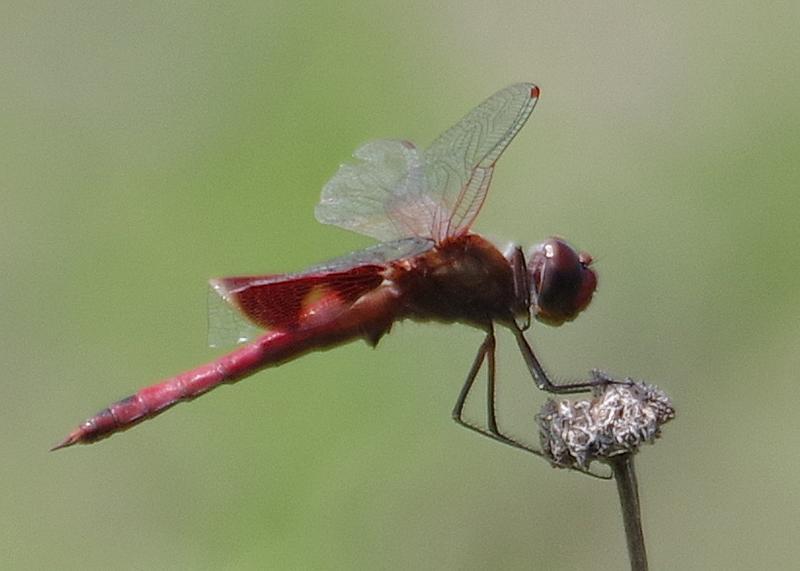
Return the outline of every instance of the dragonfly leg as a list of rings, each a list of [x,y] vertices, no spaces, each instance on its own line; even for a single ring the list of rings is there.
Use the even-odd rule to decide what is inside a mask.
[[[470,428],[474,428],[471,424],[467,424],[463,418],[463,410],[468,396],[473,386],[475,380],[481,368],[486,355],[491,346],[492,352],[495,343],[493,328],[490,326],[486,337],[480,347],[471,367],[464,384],[462,387],[452,412],[452,416],[455,421]]]
[[[488,349],[486,354],[487,364],[487,393],[486,397],[487,415],[487,427],[489,432],[496,435],[501,435],[497,422],[496,403],[496,365],[495,352],[496,346],[493,328],[490,329],[491,345]]]
[[[509,325],[517,341],[518,346],[531,375],[537,387],[541,390],[555,394],[565,394],[586,392],[595,387],[606,385],[614,381],[604,374],[593,374],[591,380],[572,383],[562,384],[557,384],[553,383],[536,357],[530,345],[526,339],[523,330],[512,321]]]
[[[543,456],[540,451],[505,434],[498,427],[496,411],[495,350],[496,344],[493,326],[490,324],[487,329],[487,334],[477,353],[464,384],[460,392],[452,412],[453,419],[462,426],[480,434],[507,445],[524,450],[538,456]],[[463,415],[465,404],[484,361],[488,360],[487,367],[487,428],[481,427],[465,419]]]
[[[504,254],[512,269],[513,282],[514,288],[514,306],[511,308],[514,315],[514,320],[523,331],[528,329],[531,323],[530,298],[530,276],[522,249],[518,246],[514,245]]]
[[[495,345],[496,345],[493,327],[491,323],[487,329],[487,336],[481,345],[470,369],[468,376],[460,392],[452,413],[453,419],[462,426],[496,441],[533,454],[552,463],[552,458],[533,447],[518,440],[504,433],[498,426],[496,415]],[[487,429],[470,422],[464,418],[463,413],[466,401],[473,387],[474,383],[485,359],[487,360]],[[608,476],[600,475],[583,468],[573,467],[572,469],[589,476],[600,479],[608,479]],[[598,372],[592,375],[594,379],[609,382],[610,377]]]

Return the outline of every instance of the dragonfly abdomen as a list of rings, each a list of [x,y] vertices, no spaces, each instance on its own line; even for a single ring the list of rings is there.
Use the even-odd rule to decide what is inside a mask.
[[[392,287],[380,287],[362,296],[352,307],[333,318],[310,327],[271,331],[251,343],[206,364],[142,389],[133,395],[116,402],[81,424],[52,450],[63,448],[75,444],[89,444],[129,428],[157,415],[180,402],[191,400],[225,383],[232,383],[251,375],[266,367],[278,365],[298,357],[312,350],[330,347],[362,337],[373,345],[390,327],[397,309],[397,293]]]

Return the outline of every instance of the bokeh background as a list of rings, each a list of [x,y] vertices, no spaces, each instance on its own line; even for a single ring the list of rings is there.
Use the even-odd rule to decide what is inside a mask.
[[[533,243],[555,233],[594,253],[602,280],[594,304],[580,320],[557,330],[534,326],[530,335],[547,366],[561,379],[581,378],[591,366],[655,382],[672,394],[680,416],[637,458],[651,566],[655,569],[792,568],[798,559],[800,324],[799,200],[800,88],[797,2],[557,3],[528,2],[372,3],[354,1],[328,7],[302,2],[259,2],[224,5],[81,2],[5,3],[0,8],[0,325],[1,388],[0,564],[3,568],[240,569],[623,569],[627,560],[614,485],[549,468],[543,461],[476,436],[452,423],[449,412],[481,336],[470,328],[401,323],[373,351],[361,342],[307,357],[214,393],[96,446],[46,452],[84,417],[143,385],[214,358],[205,344],[205,281],[214,275],[292,271],[369,244],[369,239],[315,222],[312,211],[324,182],[363,140],[398,136],[426,144],[496,89],[517,81],[537,81],[543,96],[532,118],[502,159],[476,230],[499,242]],[[533,435],[532,415],[543,396],[534,394],[509,337],[501,333],[500,366],[507,406],[502,418],[516,433]]]

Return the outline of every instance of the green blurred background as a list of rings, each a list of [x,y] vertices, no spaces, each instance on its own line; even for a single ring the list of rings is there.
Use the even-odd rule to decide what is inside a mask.
[[[0,7],[0,338],[3,364],[0,565],[4,568],[524,569],[626,568],[627,560],[614,485],[551,469],[542,461],[475,436],[451,423],[449,412],[481,336],[469,328],[401,323],[373,351],[361,342],[304,358],[214,393],[102,444],[49,454],[46,450],[87,415],[146,384],[208,360],[217,353],[205,347],[205,281],[214,275],[291,271],[369,244],[369,239],[315,222],[312,211],[324,182],[361,142],[378,137],[406,137],[425,145],[493,91],[516,81],[536,81],[543,96],[530,122],[504,156],[476,229],[493,239],[530,244],[557,232],[595,255],[602,283],[592,306],[580,320],[557,330],[536,326],[530,334],[547,366],[561,379],[579,378],[592,366],[656,382],[673,395],[680,416],[637,458],[648,546],[653,569],[793,568],[799,556],[800,434],[796,410],[800,365],[800,277],[798,269],[800,150],[798,2],[608,3],[465,2],[454,4],[345,2],[336,8],[290,1],[236,5],[11,2]],[[535,400],[509,336],[500,334],[500,371],[508,398],[521,401],[502,417],[519,434],[531,431]]]

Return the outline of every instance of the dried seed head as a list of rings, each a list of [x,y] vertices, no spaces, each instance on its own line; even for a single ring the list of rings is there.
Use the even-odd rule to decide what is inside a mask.
[[[673,405],[668,396],[656,386],[627,379],[623,381],[612,381],[597,388],[592,399],[570,401],[549,399],[536,417],[540,430],[540,440],[543,453],[555,467],[587,469],[592,460],[603,460],[618,454],[635,452],[642,443],[651,442],[660,435],[660,426],[675,416]]]

